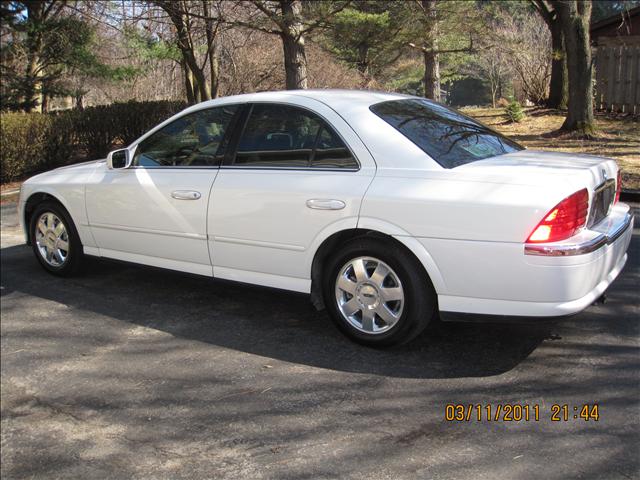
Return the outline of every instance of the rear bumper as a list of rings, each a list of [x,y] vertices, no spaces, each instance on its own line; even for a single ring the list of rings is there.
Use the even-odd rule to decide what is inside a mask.
[[[617,204],[607,219],[594,228],[584,231],[570,242],[555,244],[543,254],[524,254],[522,244],[421,239],[426,250],[430,252],[444,280],[445,288],[438,292],[439,306],[445,320],[448,312],[489,315],[535,317],[559,317],[578,313],[599,298],[622,270],[627,260],[626,252],[633,233],[633,220],[627,205]]]
[[[626,252],[614,268],[603,278],[585,295],[580,298],[564,302],[534,302],[454,297],[439,297],[441,313],[445,320],[455,320],[454,316],[449,314],[461,313],[497,316],[527,317],[527,319],[546,317],[551,317],[555,319],[572,315],[578,313],[588,307],[602,295],[619,274],[627,261]]]

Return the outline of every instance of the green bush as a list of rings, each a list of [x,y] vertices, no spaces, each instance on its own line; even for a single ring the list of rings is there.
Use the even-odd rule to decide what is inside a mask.
[[[116,103],[106,106],[89,107],[81,111],[74,111],[68,112],[73,118],[78,145],[83,149],[88,159],[103,158],[116,145],[128,145],[151,128],[183,109],[186,105],[181,102],[158,101],[150,102],[132,102]]]
[[[54,164],[52,155],[58,155],[59,146],[55,144],[57,137],[54,132],[54,122],[51,116],[34,113],[27,114],[23,113],[3,113],[0,120],[0,141],[2,146],[0,150],[1,179],[2,183],[14,180],[30,173],[47,169]]]
[[[505,114],[511,122],[521,122],[525,115],[521,105],[518,101],[513,100],[505,107]]]
[[[117,103],[109,106],[112,115],[116,118],[119,125],[118,132],[118,140],[124,145],[130,144],[153,127],[177,113],[187,106],[185,102],[156,101],[151,102],[137,102]]]
[[[106,106],[89,107],[83,110],[73,110],[47,114],[33,113],[0,113],[0,150],[1,182],[9,182],[45,170],[81,161],[102,158],[116,145],[128,145],[151,128],[184,108],[185,104],[181,102],[156,101],[117,103]]]

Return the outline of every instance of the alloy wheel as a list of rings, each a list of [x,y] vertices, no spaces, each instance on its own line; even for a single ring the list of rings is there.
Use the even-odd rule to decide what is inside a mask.
[[[389,265],[376,258],[370,257],[359,257],[349,261],[340,269],[335,282],[335,294],[339,311],[345,320],[356,329],[367,334],[381,334],[391,329],[400,320],[405,302],[405,297],[403,287],[397,274]]]

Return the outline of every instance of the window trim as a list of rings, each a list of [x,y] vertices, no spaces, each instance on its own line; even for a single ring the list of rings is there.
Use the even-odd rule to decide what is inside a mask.
[[[132,165],[127,170],[131,169],[168,170],[182,169],[193,170],[219,170],[224,161],[228,152],[232,146],[233,134],[246,104],[247,103],[230,103],[221,105],[207,107],[188,112],[173,119],[171,122],[167,123],[160,128],[155,128],[151,130],[137,142],[131,152],[132,158]],[[216,165],[197,166],[185,165],[159,166],[155,166],[133,165],[133,161],[140,145],[142,143],[166,127],[182,119],[187,116],[199,113],[208,110],[223,108],[238,107],[231,119],[220,144],[222,144],[229,139],[224,153],[217,162]]]
[[[239,117],[234,134],[229,143],[228,149],[220,166],[221,169],[250,170],[276,170],[309,171],[346,172],[357,172],[361,170],[362,164],[342,135],[338,131],[323,115],[312,109],[302,105],[284,102],[262,101],[247,102]],[[293,167],[279,166],[259,166],[253,165],[243,166],[234,164],[240,140],[244,133],[254,106],[259,104],[264,105],[272,105],[298,108],[311,113],[321,119],[325,123],[321,127],[318,133],[323,129],[325,125],[329,126],[342,142],[351,154],[358,167],[342,168],[320,167],[314,167],[310,166],[304,167],[297,166]],[[313,157],[316,145],[314,144]]]

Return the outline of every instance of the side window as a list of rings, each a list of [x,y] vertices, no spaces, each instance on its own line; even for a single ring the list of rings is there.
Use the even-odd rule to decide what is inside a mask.
[[[329,168],[359,168],[357,163],[344,143],[321,118],[309,111],[291,106],[271,104],[257,104],[254,105],[238,145],[234,165],[240,166],[283,167],[304,168],[308,167]]]
[[[311,166],[317,168],[341,168],[358,169],[358,164],[348,148],[336,134],[327,127],[323,127],[320,132],[316,145],[313,157],[311,161]]]
[[[223,139],[228,127],[239,106],[233,105],[197,111],[181,117],[153,134],[138,145],[133,161],[133,166],[156,167],[187,166],[197,167],[202,166],[217,166],[224,152]]]

